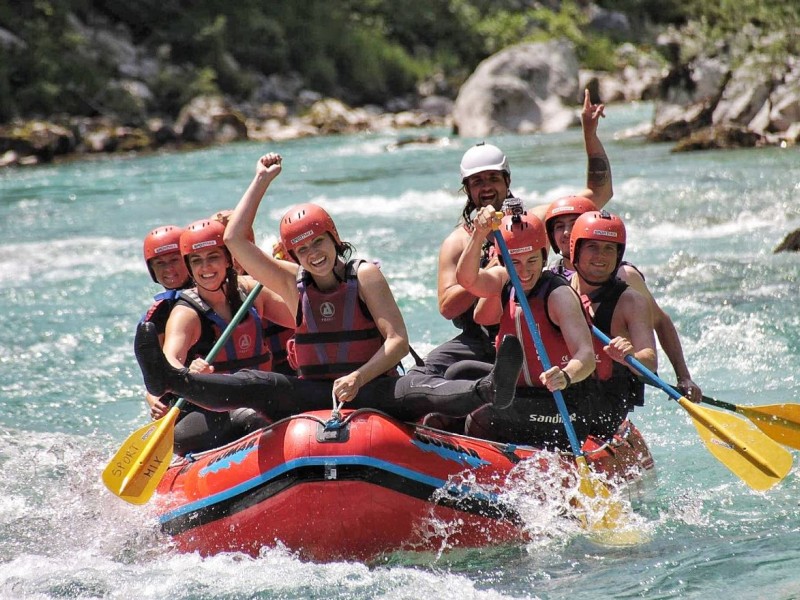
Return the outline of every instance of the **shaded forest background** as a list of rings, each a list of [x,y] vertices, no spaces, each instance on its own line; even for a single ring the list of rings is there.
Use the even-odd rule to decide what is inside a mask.
[[[221,94],[239,102],[248,100],[268,76],[294,77],[302,87],[356,106],[370,104],[384,106],[399,98],[411,103],[422,95],[453,96],[480,61],[510,44],[564,37],[575,43],[582,68],[611,71],[621,68],[615,50],[624,42],[653,53],[657,35],[668,27],[681,28],[690,23],[703,31],[711,45],[750,22],[766,30],[785,30],[788,24],[800,24],[800,3],[781,0],[599,0],[595,2],[508,0],[313,0],[270,1],[258,0],[22,0],[0,0],[0,124],[16,119],[47,118],[50,114],[123,116],[128,121],[155,115],[173,118],[187,102],[198,95]],[[143,101],[117,82],[123,77],[117,64],[75,25],[76,21],[87,26],[116,32],[150,57],[152,65],[143,111],[128,105]],[[614,15],[625,16],[628,27],[614,27]],[[598,12],[609,17],[598,27]]]

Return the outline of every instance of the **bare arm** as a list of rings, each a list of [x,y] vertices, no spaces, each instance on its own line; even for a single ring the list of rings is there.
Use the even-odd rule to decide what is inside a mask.
[[[177,368],[184,368],[189,350],[200,339],[201,331],[200,318],[195,310],[186,306],[177,305],[173,308],[167,321],[163,346],[163,351],[166,358],[171,365]]]
[[[548,297],[548,309],[552,320],[560,328],[568,347],[571,357],[568,363],[562,368],[556,365],[541,375],[542,382],[552,391],[565,388],[567,383],[561,372],[566,372],[571,382],[581,381],[590,375],[594,370],[596,364],[591,335],[580,301],[575,293],[568,286],[556,288]]]
[[[442,244],[439,255],[438,278],[438,304],[441,315],[447,319],[454,319],[470,308],[475,301],[475,296],[458,283],[456,273],[459,260],[468,241],[469,235],[463,228],[459,227],[446,238]]]
[[[350,401],[355,397],[362,386],[396,366],[409,351],[407,330],[401,313],[387,281],[377,266],[365,262],[358,270],[359,295],[367,306],[384,340],[383,345],[366,363],[353,372],[336,380],[333,385],[333,392],[340,401]]]
[[[281,297],[291,312],[295,314],[299,296],[296,284],[296,275],[298,267],[292,263],[276,260],[248,239],[248,234],[251,229],[261,201],[271,182],[281,171],[281,157],[273,152],[261,157],[257,164],[255,177],[251,182],[234,211],[225,230],[224,242],[233,255],[249,274]]]
[[[456,270],[456,277],[457,283],[474,296],[484,298],[499,295],[503,283],[497,275],[498,271],[494,269],[481,269],[480,266],[483,244],[494,226],[499,225],[500,220],[492,207],[485,207],[478,212],[473,222],[474,228],[461,255],[458,259]]]
[[[656,305],[657,314],[655,320],[655,331],[662,348],[675,371],[678,387],[694,401],[699,402],[702,397],[702,389],[693,381],[685,359],[681,342],[676,328],[671,318],[660,306]]]
[[[630,345],[621,344],[615,345],[616,337],[611,344],[620,352],[607,351],[611,358],[625,365],[635,373],[637,372],[625,361],[625,355],[630,354],[651,371],[657,371],[657,353],[655,347],[655,338],[652,326],[651,306],[647,299],[641,294],[632,289],[627,289],[620,298],[615,313],[622,316],[623,329],[620,333]],[[616,324],[618,320],[614,319],[612,326]]]
[[[684,356],[681,342],[676,328],[671,318],[658,304],[639,272],[632,267],[623,265],[618,272],[618,276],[624,280],[631,287],[644,296],[649,302],[655,332],[662,347],[676,374],[678,385],[682,391],[696,401],[700,401],[702,397],[702,390],[692,379]]]
[[[284,299],[275,292],[266,287],[262,288],[256,299],[255,304],[258,314],[276,324],[293,329],[296,325],[295,316],[295,311],[290,310]],[[249,293],[255,287],[256,282],[252,277],[246,276],[240,276],[238,279],[239,284]]]
[[[585,92],[581,118],[585,149],[587,157],[587,173],[586,188],[576,192],[576,195],[591,199],[599,209],[604,207],[613,195],[613,189],[610,164],[604,147],[597,134],[597,130],[600,118],[604,117],[604,104],[592,105],[588,88]],[[549,204],[534,206],[530,211],[544,221]]]
[[[604,207],[613,195],[612,181],[610,164],[604,147],[597,134],[597,130],[600,118],[604,117],[604,104],[595,105],[591,104],[588,88],[584,96],[584,102],[581,114],[581,118],[585,148],[587,156],[587,189],[579,194],[594,201],[598,208]]]
[[[502,289],[508,278],[507,272],[504,267],[496,266],[487,271],[487,274],[497,278],[497,292],[490,296],[480,298],[475,306],[473,318],[478,325],[494,325],[500,322],[503,310],[501,294]]]

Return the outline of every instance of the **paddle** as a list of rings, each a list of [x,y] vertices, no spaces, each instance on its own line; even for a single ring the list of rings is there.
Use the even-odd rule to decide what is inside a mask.
[[[800,450],[800,404],[785,403],[779,404],[755,406],[745,406],[733,404],[704,395],[701,402],[720,408],[741,414],[747,418],[756,426],[769,437],[779,443]],[[670,385],[673,390],[681,392],[676,386]]]
[[[652,384],[661,389],[674,399],[689,413],[697,430],[710,452],[727,467],[753,489],[761,491],[767,490],[784,478],[791,469],[793,459],[790,453],[750,424],[736,417],[700,406],[690,401],[633,357],[629,355],[624,359]],[[612,340],[593,324],[592,333],[607,345]]]
[[[623,511],[619,503],[612,501],[610,493],[606,486],[592,474],[579,442],[561,391],[556,390],[552,392],[569,440],[572,452],[575,457],[579,479],[579,491],[588,498],[601,499],[603,504],[600,508],[600,517],[592,520],[588,527],[594,531],[617,529]],[[494,231],[493,235],[500,249],[504,263],[519,301],[529,331],[532,337],[544,371],[548,370],[551,366],[547,352],[540,335],[533,315],[526,298],[527,296],[514,266],[506,243],[499,231]],[[587,525],[585,518],[583,525]]]
[[[129,436],[109,463],[103,472],[102,477],[104,483],[111,492],[126,501],[135,504],[144,504],[150,499],[168,467],[172,457],[174,437],[174,426],[181,408],[187,401],[181,397],[170,409],[164,417],[137,430]],[[225,344],[235,328],[245,315],[263,287],[259,282],[249,294],[206,357],[206,361],[210,364]]]

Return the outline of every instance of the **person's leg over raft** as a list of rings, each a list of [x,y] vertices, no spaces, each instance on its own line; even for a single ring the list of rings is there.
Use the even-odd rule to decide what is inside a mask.
[[[273,421],[302,412],[327,408],[331,406],[331,381],[304,380],[274,372],[244,369],[232,374],[208,374],[190,373],[188,368],[175,368],[166,359],[160,347],[155,329],[149,323],[142,323],[137,328],[134,344],[134,350],[142,372],[145,385],[148,390],[169,390],[210,411],[223,412],[244,408],[250,408]]]
[[[244,407],[253,408],[273,420],[309,410],[322,409],[330,406],[332,382],[299,379],[274,373],[244,370],[234,374],[192,374],[186,368],[177,369],[167,362],[160,348],[154,326],[144,322],[137,329],[134,347],[148,391],[154,395],[172,391],[209,410],[226,411]],[[397,378],[384,377],[371,381],[361,389],[357,397],[345,406],[353,408],[375,408],[403,420],[415,420],[432,411],[454,416],[464,416],[485,403],[501,409],[512,403],[523,360],[523,351],[517,337],[506,336],[501,343],[494,366],[489,374],[478,380],[448,380],[436,375],[412,374]]]
[[[501,408],[509,406],[513,401],[524,358],[522,346],[515,336],[506,336],[500,345],[494,365],[488,375],[476,380],[450,380],[438,375],[413,372],[398,378],[384,378],[375,380],[364,386],[354,401],[345,405],[355,408],[377,408],[401,420],[416,421],[431,412],[454,417],[463,417],[479,407],[488,404]]]

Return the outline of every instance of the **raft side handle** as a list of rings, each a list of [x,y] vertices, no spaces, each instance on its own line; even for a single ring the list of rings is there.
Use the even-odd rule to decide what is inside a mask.
[[[330,419],[327,423],[320,423],[316,432],[316,441],[319,443],[344,443],[349,441],[349,435],[350,431],[349,422]]]

